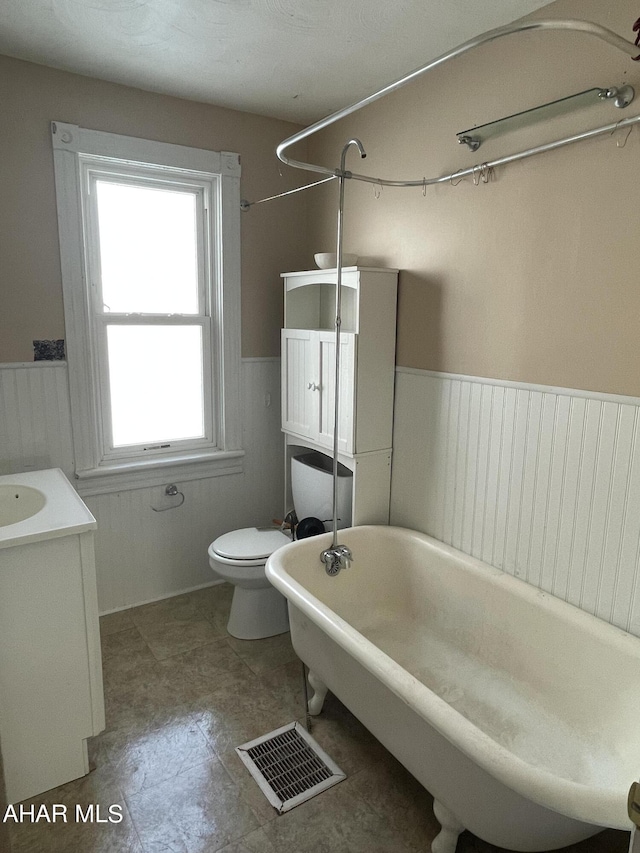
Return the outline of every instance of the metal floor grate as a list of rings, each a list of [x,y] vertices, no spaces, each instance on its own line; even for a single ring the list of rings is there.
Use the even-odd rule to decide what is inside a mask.
[[[285,812],[343,780],[346,776],[302,726],[297,721],[235,748],[237,753],[266,796],[279,813]]]

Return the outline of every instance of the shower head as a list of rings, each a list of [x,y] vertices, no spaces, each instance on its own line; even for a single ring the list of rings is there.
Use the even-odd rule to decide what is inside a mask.
[[[351,146],[355,146],[358,150],[360,155],[363,159],[367,156],[362,142],[357,138],[351,138],[344,146],[342,150],[340,171],[344,174],[345,172],[345,164],[347,152]]]

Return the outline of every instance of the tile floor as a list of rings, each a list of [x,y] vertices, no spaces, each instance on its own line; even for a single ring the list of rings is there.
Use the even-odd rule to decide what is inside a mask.
[[[430,796],[333,696],[313,726],[313,736],[349,776],[345,781],[280,817],[274,812],[234,752],[235,746],[303,716],[301,666],[286,635],[259,641],[239,641],[229,636],[225,629],[232,588],[222,585],[104,617],[101,623],[108,730],[92,740],[89,751],[95,768],[88,776],[43,794],[24,805],[66,804],[71,816],[77,805],[99,804],[105,819],[109,805],[122,805],[123,820],[119,823],[26,823],[11,826],[12,853],[285,853],[427,853],[439,827],[432,814]],[[608,831],[571,849],[571,853],[624,853],[629,839],[626,833]],[[460,839],[457,853],[494,853],[495,849],[466,833]]]

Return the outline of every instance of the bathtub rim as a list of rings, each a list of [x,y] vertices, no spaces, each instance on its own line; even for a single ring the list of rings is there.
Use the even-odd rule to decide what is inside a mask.
[[[583,822],[610,828],[630,830],[626,809],[627,791],[578,783],[529,763],[511,752],[467,719],[311,593],[287,572],[285,564],[297,552],[318,555],[318,571],[323,571],[319,553],[330,544],[331,534],[287,544],[271,556],[266,565],[266,574],[272,584],[295,606],[321,628],[338,644],[454,746],[496,779],[523,796],[547,808]],[[637,642],[638,638],[524,581],[418,531],[396,526],[362,525],[341,531],[341,537],[348,545],[350,536],[377,535],[413,539],[446,558],[459,562],[467,569],[488,576],[493,583],[513,588],[515,594],[534,600],[538,606],[561,612],[564,617],[582,626],[585,630],[601,634],[607,643],[620,647],[626,654],[636,652],[640,663],[640,647],[635,650],[629,648],[630,641]]]

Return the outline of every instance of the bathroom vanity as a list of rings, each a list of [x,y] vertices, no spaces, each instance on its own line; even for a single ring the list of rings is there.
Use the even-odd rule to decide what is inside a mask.
[[[96,521],[59,468],[0,477],[0,730],[8,803],[16,803],[88,773],[87,739],[103,730],[105,725],[93,537]]]

